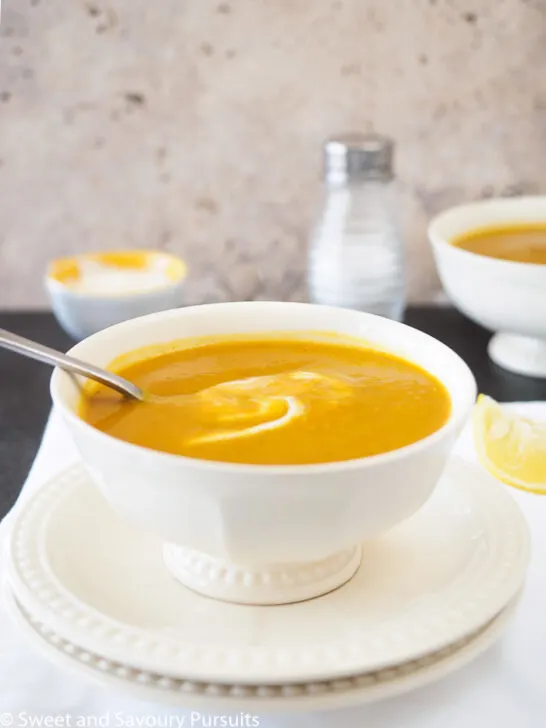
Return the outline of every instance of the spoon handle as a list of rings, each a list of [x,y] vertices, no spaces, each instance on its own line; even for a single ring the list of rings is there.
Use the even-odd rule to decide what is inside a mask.
[[[9,350],[69,372],[83,376],[103,384],[125,395],[141,400],[143,399],[143,392],[135,385],[123,378],[91,364],[86,363],[36,342],[30,340],[0,328],[0,346]]]

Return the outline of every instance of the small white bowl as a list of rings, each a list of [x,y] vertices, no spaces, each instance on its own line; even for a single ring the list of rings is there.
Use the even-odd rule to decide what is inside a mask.
[[[65,331],[76,340],[80,340],[110,326],[129,319],[164,310],[175,308],[183,304],[184,283],[187,271],[185,263],[179,258],[169,253],[144,250],[126,250],[84,254],[70,258],[53,260],[50,264],[45,279],[45,283],[56,318]]]
[[[525,223],[546,223],[546,197],[520,197],[522,198],[492,199],[451,208],[434,218],[429,225],[428,234],[437,268],[444,289],[456,308],[479,324],[495,333],[489,344],[489,355],[496,364],[510,371],[531,376],[546,377],[546,265],[508,261],[480,255],[455,246],[450,242],[462,234],[475,229]]]
[[[166,544],[163,557],[172,573],[186,585],[209,596],[245,603],[276,603],[298,601],[329,591],[350,578],[359,566],[361,542],[384,532],[416,512],[432,494],[453,444],[471,412],[476,394],[475,378],[461,358],[439,341],[400,323],[361,312],[297,303],[246,302],[197,306],[134,319],[101,332],[76,345],[70,353],[92,363],[106,367],[115,358],[134,349],[187,337],[260,332],[328,331],[362,338],[366,343],[414,361],[441,380],[451,396],[452,409],[447,423],[433,434],[409,446],[385,454],[337,463],[289,466],[244,465],[205,461],[154,451],[116,439],[86,424],[77,414],[81,393],[70,375],[55,370],[51,387],[53,401],[73,436],[82,458],[110,505],[129,522],[158,534]]]

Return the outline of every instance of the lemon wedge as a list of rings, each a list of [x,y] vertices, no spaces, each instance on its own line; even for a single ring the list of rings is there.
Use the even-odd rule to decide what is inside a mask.
[[[474,438],[478,455],[484,467],[496,478],[508,485],[526,491],[539,494],[546,494],[546,424],[530,420],[510,411],[488,396],[480,395],[474,411]]]

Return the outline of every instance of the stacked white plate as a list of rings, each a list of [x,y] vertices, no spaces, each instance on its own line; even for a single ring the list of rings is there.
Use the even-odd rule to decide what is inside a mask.
[[[81,672],[93,680],[144,698],[189,707],[207,707],[211,710],[295,711],[334,707],[379,699],[423,685],[459,667],[487,648],[498,636],[515,608],[529,558],[529,541],[526,523],[507,491],[477,467],[453,457],[431,500],[412,518],[375,542],[364,544],[362,564],[354,578],[343,587],[320,598],[301,603],[272,607],[235,605],[203,597],[178,584],[164,566],[161,542],[127,525],[110,508],[79,465],[71,468],[47,483],[15,512],[8,532],[4,594],[11,616],[33,643],[55,661]]]

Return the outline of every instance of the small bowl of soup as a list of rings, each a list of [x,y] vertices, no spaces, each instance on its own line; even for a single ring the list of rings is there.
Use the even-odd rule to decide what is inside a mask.
[[[494,362],[505,369],[525,375],[546,377],[546,197],[523,197],[503,199],[493,199],[455,207],[443,212],[431,221],[428,232],[438,272],[444,289],[454,306],[471,319],[494,333],[489,345],[489,355]]]
[[[434,338],[397,322],[355,311],[294,303],[246,302],[189,307],[131,320],[97,333],[74,347],[70,354],[120,373],[145,391],[144,402],[130,401],[94,383],[79,386],[69,374],[55,370],[51,387],[54,404],[66,422],[90,474],[112,507],[132,525],[154,534],[168,571],[186,586],[214,598],[253,604],[277,604],[311,598],[340,586],[354,574],[362,557],[362,542],[377,537],[416,512],[429,498],[441,475],[452,446],[472,410],[476,394],[474,378],[461,358]]]
[[[74,340],[80,340],[100,330],[129,319],[182,305],[187,270],[184,261],[171,253],[151,250],[123,250],[87,253],[72,257],[53,260],[46,271],[45,283],[54,314],[62,327]]]

